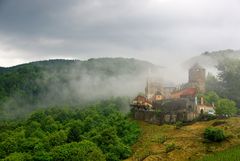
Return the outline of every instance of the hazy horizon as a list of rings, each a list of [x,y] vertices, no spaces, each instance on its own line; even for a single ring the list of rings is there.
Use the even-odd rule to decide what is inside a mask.
[[[240,9],[239,11],[240,2],[236,0],[215,0],[211,1],[205,0],[185,0],[181,1],[173,0],[125,0],[121,1],[103,0],[95,0],[91,1],[83,0],[70,0],[66,1],[62,0],[55,1],[39,0],[24,0],[20,1],[14,0],[0,0],[0,66],[11,66],[28,62],[49,59],[76,59],[85,60],[90,58],[107,57],[121,57],[134,58],[151,62],[157,65],[169,67],[173,65],[179,64],[190,58],[201,54],[206,51],[214,51],[228,49],[239,50],[240,33],[237,32],[240,25]]]

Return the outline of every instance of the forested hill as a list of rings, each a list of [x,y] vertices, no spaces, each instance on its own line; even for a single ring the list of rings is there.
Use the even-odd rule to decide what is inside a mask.
[[[193,57],[184,63],[188,66],[190,66],[195,63],[198,63],[206,67],[213,67],[217,65],[220,62],[224,61],[226,59],[240,59],[240,50],[239,50],[225,49],[227,50],[222,50],[209,52],[207,51],[198,56]]]
[[[1,67],[0,68],[0,72],[4,71],[5,68]]]
[[[90,59],[86,61],[74,60],[53,60],[34,62],[7,68],[0,68],[0,117],[18,117],[39,107],[44,107],[60,105],[62,106],[67,105],[85,104],[89,102],[107,98],[114,96],[134,96],[137,92],[142,91],[145,84],[147,75],[149,68],[156,69],[156,66],[147,62],[134,59],[116,58],[101,58],[97,59]]]

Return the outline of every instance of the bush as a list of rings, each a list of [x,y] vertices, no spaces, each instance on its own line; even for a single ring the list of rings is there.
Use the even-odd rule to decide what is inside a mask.
[[[229,117],[235,115],[237,113],[237,109],[236,104],[234,101],[227,99],[220,99],[217,104],[216,110],[216,114],[220,115],[221,116]]]
[[[204,134],[204,138],[210,141],[217,142],[218,142],[222,141],[226,139],[226,137],[223,130],[218,128],[210,127],[209,127],[205,129]]]
[[[167,136],[163,135],[161,135],[160,137],[159,135],[158,142],[158,143],[162,144],[167,141]]]
[[[166,153],[168,153],[176,149],[176,145],[173,143],[169,144],[167,144],[166,146],[166,150],[165,148]]]
[[[207,114],[208,113],[204,113],[199,116],[199,121],[206,121],[213,120],[217,118],[215,115]]]
[[[184,124],[180,121],[177,121],[175,125],[176,130],[177,129],[180,129],[183,125]]]

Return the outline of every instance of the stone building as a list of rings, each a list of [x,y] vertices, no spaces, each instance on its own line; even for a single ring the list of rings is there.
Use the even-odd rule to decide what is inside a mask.
[[[163,93],[163,89],[162,82],[153,78],[148,78],[145,90],[145,95],[147,99],[152,99],[150,98],[154,97],[155,93],[156,93],[158,92]]]
[[[173,123],[177,121],[180,121],[185,122],[194,120],[198,115],[197,105],[195,103],[194,98],[181,98],[177,99],[169,99],[161,101],[157,101],[153,102],[153,106],[156,111],[159,111],[163,114],[163,118],[164,117],[162,121],[166,123]]]
[[[136,97],[131,105],[132,105],[135,119],[142,120],[153,123],[175,123],[176,121],[180,121],[185,122],[192,121],[198,117],[203,113],[210,113],[214,114],[214,106],[205,105],[202,97],[198,99],[198,93],[205,93],[205,69],[196,63],[194,66],[189,69],[189,79],[188,83],[186,83],[184,87],[178,89],[173,87],[163,87],[161,82],[155,81],[148,79],[147,84],[145,90],[145,96],[140,97]]]
[[[206,74],[206,70],[198,64],[196,64],[190,68],[189,71],[189,78],[188,85],[189,87],[193,87],[197,88],[200,93],[204,93],[205,91]]]

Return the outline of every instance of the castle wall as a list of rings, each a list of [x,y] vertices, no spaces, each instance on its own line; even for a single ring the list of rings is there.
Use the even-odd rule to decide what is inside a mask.
[[[198,115],[193,112],[187,112],[189,113],[184,112],[184,113],[182,112],[170,114],[166,114],[160,113],[156,111],[154,111],[134,110],[133,113],[134,119],[143,121],[155,124],[172,123],[176,123],[177,121],[186,122],[193,121]]]

